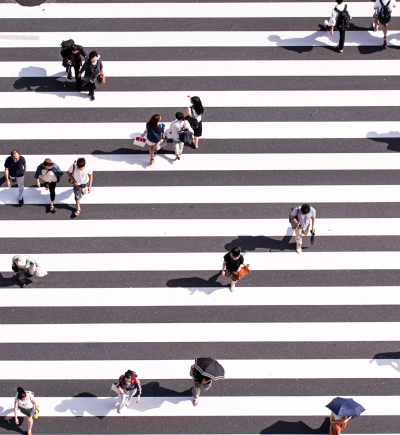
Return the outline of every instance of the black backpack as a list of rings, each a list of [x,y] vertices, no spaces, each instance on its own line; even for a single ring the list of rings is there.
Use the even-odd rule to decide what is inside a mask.
[[[381,8],[379,12],[379,21],[382,25],[386,25],[390,22],[391,16],[391,12],[389,8],[389,5],[391,0],[389,0],[387,4],[385,6],[382,0],[380,0]]]
[[[338,30],[341,31],[346,31],[349,29],[350,25],[350,16],[347,10],[347,6],[346,4],[343,10],[344,11],[339,10],[336,6],[334,10],[338,13],[337,26]]]
[[[65,50],[70,48],[73,44],[74,46],[74,40],[70,39],[71,40],[63,41],[62,41],[61,45],[60,43],[61,47],[61,52],[60,52],[62,57],[64,58],[65,57],[64,54]]]

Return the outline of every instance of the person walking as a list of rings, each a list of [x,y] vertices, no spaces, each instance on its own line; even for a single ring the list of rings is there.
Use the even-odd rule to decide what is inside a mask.
[[[88,164],[87,166],[85,158],[78,158],[76,162],[68,169],[67,174],[71,181],[74,186],[74,193],[77,209],[74,214],[79,217],[81,211],[80,202],[81,198],[87,193],[91,193],[92,186],[93,180],[93,173],[92,169]]]
[[[391,15],[394,7],[396,7],[396,0],[376,0],[374,4],[374,11],[375,11],[373,16],[374,20],[372,26],[374,32],[378,31],[379,23],[382,25],[383,36],[384,36],[383,42],[383,46],[386,47],[387,43],[386,39],[388,30],[388,25],[391,19]]]
[[[193,380],[194,384],[193,388],[192,389],[192,393],[194,397],[193,404],[193,406],[197,406],[199,401],[199,397],[201,392],[202,387],[204,391],[208,391],[211,388],[212,384],[212,379],[203,375],[196,369],[195,365],[191,365],[190,372],[190,374]]]
[[[18,254],[13,257],[12,262],[12,270],[18,273],[18,276],[21,288],[24,288],[26,283],[26,275],[33,276],[37,267],[39,267],[39,265],[35,259],[28,255]]]
[[[116,386],[118,390],[118,399],[119,403],[118,405],[117,412],[120,413],[125,403],[128,408],[130,406],[132,397],[137,393],[138,394],[137,398],[136,403],[140,403],[140,397],[142,393],[141,383],[135,372],[131,370],[127,370],[124,375],[120,376]]]
[[[85,90],[87,88],[92,101],[95,100],[94,92],[96,88],[96,80],[100,77],[104,82],[104,77],[103,66],[100,56],[96,51],[92,51],[89,55],[89,60],[84,63],[80,71],[78,76],[81,81],[81,90]],[[84,77],[82,79],[82,73],[84,73]]]
[[[345,32],[349,29],[351,17],[350,9],[347,4],[343,4],[343,0],[336,0],[337,6],[333,10],[329,22],[326,19],[324,25],[329,29],[330,26],[330,34],[333,35],[335,26],[336,26],[340,36],[338,46],[336,47],[340,53],[343,53],[344,46],[345,40]]]
[[[36,418],[39,410],[39,406],[35,400],[33,392],[29,391],[25,391],[23,388],[19,387],[17,389],[17,394],[14,399],[14,409],[15,421],[16,425],[19,425],[19,420],[17,414],[18,410],[27,417],[28,425],[28,429],[27,434],[32,435],[33,418],[34,414]]]
[[[338,416],[332,412],[331,411],[330,420],[330,426],[329,435],[340,435],[341,431],[345,429],[349,420],[352,418],[350,417],[342,417]]]
[[[193,143],[195,148],[198,148],[199,139],[202,135],[202,115],[204,112],[204,108],[200,99],[198,96],[187,96],[190,100],[191,105],[186,110],[184,114],[184,118],[187,119],[187,117],[195,119],[198,123],[197,129],[193,127],[194,132],[194,136]]]
[[[301,207],[299,206],[292,210],[291,215],[292,228],[295,229],[296,251],[299,255],[302,251],[302,236],[308,234],[311,223],[312,225],[312,232],[315,232],[315,226],[316,210],[308,204],[303,204]]]
[[[50,190],[50,211],[54,211],[55,192],[56,184],[61,181],[63,173],[60,169],[57,164],[53,163],[51,159],[47,157],[44,162],[37,167],[36,171],[35,176],[37,187],[41,188],[39,179],[44,180],[46,190]]]
[[[234,276],[233,272],[236,272],[241,266],[244,262],[244,258],[239,247],[233,247],[230,252],[226,254],[223,258],[222,272],[222,276],[230,277],[232,281],[231,282],[231,286],[230,291],[233,292],[237,281]]]
[[[173,141],[175,149],[175,153],[176,157],[175,160],[180,160],[180,157],[183,151],[184,143],[180,139],[179,133],[183,130],[187,130],[194,134],[194,132],[192,128],[187,120],[184,120],[183,112],[177,112],[175,115],[175,120],[171,122],[170,126],[169,133],[171,133],[173,137]]]
[[[81,86],[81,79],[79,75],[79,71],[82,66],[82,56],[86,62],[88,58],[87,54],[81,45],[73,44],[71,46],[63,50],[62,49],[63,64],[66,68],[68,75],[68,79],[71,80],[72,78],[72,68],[74,68],[76,81],[78,88],[82,87]]]
[[[23,197],[24,189],[24,175],[27,170],[27,166],[25,158],[19,154],[18,150],[13,150],[10,155],[5,161],[5,175],[6,183],[9,188],[11,187],[11,182],[17,182],[19,190],[18,201],[19,199],[19,206],[22,207],[24,203]]]
[[[167,143],[167,133],[164,124],[160,123],[162,117],[158,114],[154,114],[146,124],[146,128],[141,137],[143,137],[147,134],[146,142],[149,147],[150,161],[150,165],[154,165],[154,153],[164,147]]]

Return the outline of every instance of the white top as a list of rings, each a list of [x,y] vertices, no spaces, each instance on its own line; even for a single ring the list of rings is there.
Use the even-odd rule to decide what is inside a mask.
[[[192,105],[188,107],[189,115],[190,116],[193,117],[199,122],[202,120],[201,113],[199,116]],[[192,116],[192,112],[193,112],[193,116]]]
[[[374,9],[375,9],[379,12],[382,7],[382,6],[379,0],[376,0],[374,4]],[[393,7],[396,7],[396,1],[394,0],[390,0],[388,7],[391,13],[393,9]],[[386,6],[389,0],[382,0],[383,4]]]
[[[89,175],[93,174],[92,168],[88,165],[86,164],[85,168],[82,170],[79,169],[75,163],[75,169],[73,175],[73,176],[75,180],[79,185],[83,184],[87,184],[89,180]],[[74,165],[71,165],[71,166],[68,171],[72,174],[73,168],[74,170]]]
[[[329,22],[329,26],[335,26],[339,14],[335,10],[335,8],[336,8],[341,11],[343,11],[346,4],[344,3],[339,4],[341,5],[337,4],[335,7],[332,11],[332,13]],[[350,9],[348,5],[347,6],[347,11],[351,19],[351,17],[352,17]],[[379,0],[378,1],[379,3]]]
[[[32,393],[25,392],[27,396],[25,401],[18,399],[18,395],[15,396],[14,401],[17,402],[18,402],[18,406],[19,408],[30,409],[34,406],[30,398],[30,395],[33,399],[34,397]]]
[[[316,210],[312,207],[310,207],[310,212],[307,214],[303,214],[301,211],[301,206],[297,206],[292,212],[291,215],[295,217],[297,214],[296,220],[301,224],[303,228],[307,228],[310,224],[311,223],[311,219],[316,218]]]
[[[189,123],[187,120],[179,120],[175,119],[170,125],[170,127],[169,132],[173,134],[173,139],[178,140],[179,140],[179,132],[182,130],[188,130],[193,133],[194,132]]]
[[[57,181],[57,177],[55,175],[52,170],[47,170],[43,168],[42,167],[42,171],[40,175],[39,176],[43,181],[48,182],[55,182]]]

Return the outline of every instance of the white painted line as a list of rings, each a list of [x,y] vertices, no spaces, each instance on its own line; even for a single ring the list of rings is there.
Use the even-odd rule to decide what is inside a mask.
[[[276,60],[270,61],[266,60],[246,61],[184,61],[108,61],[104,58],[104,72],[107,77],[205,77],[224,76],[228,77],[259,76],[304,76],[308,77],[321,76],[400,76],[400,60],[349,60],[304,60],[284,60],[280,61]],[[0,77],[65,77],[67,74],[60,61],[50,62],[41,62],[0,62]]]
[[[365,138],[376,139],[400,137],[400,127],[397,121],[336,122],[210,122],[204,121],[203,128],[203,139],[288,139],[313,138],[318,139]],[[63,123],[0,123],[2,140],[66,140],[65,131],[71,125]],[[126,123],[75,123],[74,138],[79,139],[134,139],[144,133],[146,120],[142,122]],[[165,121],[165,127],[169,128],[170,123]],[[101,93],[98,98],[101,99]]]
[[[372,379],[395,379],[400,378],[400,359],[300,359],[292,360],[288,359],[276,360],[257,359],[249,360],[218,360],[225,369],[225,379]],[[118,379],[119,373],[129,367],[133,368],[141,380],[152,379],[190,379],[189,372],[189,367],[193,364],[194,360],[91,360],[41,361],[30,361],[29,380],[101,380]],[[26,370],[26,361],[13,361],[0,361],[0,379],[5,380],[23,380],[27,379]]]
[[[308,153],[260,154],[256,153],[242,154],[184,154],[179,162],[175,162],[175,154],[159,154],[154,165],[149,166],[149,154],[96,154],[78,155],[85,158],[94,171],[109,171],[112,164],[112,171],[236,171],[251,171],[288,170],[292,171],[337,170],[400,170],[400,154],[370,153]],[[76,160],[77,156],[69,154],[53,156],[54,160],[64,172],[68,170],[72,163]],[[50,155],[23,154],[29,165],[30,172],[34,170]],[[0,155],[0,161],[4,162],[8,155]]]
[[[96,187],[96,176],[94,172],[94,186],[90,194],[83,197],[81,204],[124,204],[203,204],[218,203],[222,204],[235,203],[247,204],[258,203],[285,203],[300,204],[305,202],[310,203],[369,203],[377,202],[382,203],[395,203],[400,202],[400,193],[398,185],[343,185],[335,186],[331,185],[317,186],[235,186],[236,197],[226,195],[227,186],[145,186],[135,187],[127,186],[105,187]],[[43,188],[31,187],[24,190],[24,204],[49,204],[49,193]],[[75,204],[72,187],[58,187],[55,204]],[[0,205],[18,203],[18,189],[3,187],[0,191]]]
[[[329,17],[333,6],[327,2],[314,2],[311,9],[307,2],[242,3],[238,2],[226,3],[221,2],[209,3],[199,3],[185,2],[185,17],[197,18],[288,18],[301,17],[305,18],[320,17]],[[179,12],[183,3],[172,3],[97,3],[94,9],[90,3],[79,4],[79,18],[85,18],[158,18],[183,18]],[[0,4],[0,18],[25,18],[46,19],[76,18],[76,3],[46,3],[45,5],[29,8],[22,8],[16,4]],[[369,2],[352,2],[351,7],[352,17],[372,17],[373,5]],[[392,17],[399,16],[399,11],[393,9]],[[64,35],[62,39],[68,39],[73,36],[69,33]],[[158,13],[154,14],[155,9]]]
[[[85,47],[207,47],[267,47],[290,46],[305,47],[316,46],[335,47],[338,42],[338,32],[332,36],[328,31],[252,31],[209,31],[175,32],[170,31],[166,32],[69,32],[67,36]],[[50,47],[59,48],[62,40],[66,38],[66,32],[0,32],[0,48],[39,48]],[[345,46],[382,46],[382,32],[364,31],[347,31]],[[387,39],[389,45],[400,45],[398,31],[389,29]]]
[[[323,91],[190,91],[195,95],[201,95],[202,101],[209,107],[330,107],[397,107],[400,97],[400,90],[325,90]],[[176,91],[148,92],[115,92],[102,92],[94,105],[92,101],[87,97],[87,93],[71,92],[1,92],[0,108],[79,108],[83,107],[94,108],[144,108],[163,107],[168,108],[181,107],[185,105],[186,92]]]
[[[32,228],[35,228],[35,238],[50,238],[107,237],[218,237],[268,237],[291,236],[295,234],[287,219],[281,219],[126,219],[118,220],[114,219],[84,220],[13,220],[14,225],[18,226],[19,231],[12,235],[12,238],[27,238],[32,237]],[[334,218],[330,219],[316,219],[317,236],[400,236],[400,218]],[[0,238],[7,238],[11,235],[5,230],[0,233]],[[260,238],[259,242],[261,247],[265,242]],[[193,228],[197,229],[193,233]]]
[[[342,342],[355,341],[359,342],[368,341],[400,341],[400,322],[345,322],[277,323],[148,323],[64,324],[0,324],[0,343],[122,343],[126,345],[130,343],[209,342],[324,342],[329,341]],[[30,334],[25,334],[28,329]]]
[[[66,288],[62,289],[50,288],[36,288],[34,292],[28,292],[15,288],[3,288],[1,294],[0,307],[70,307],[147,306],[151,307],[168,306],[279,306],[310,305],[314,306],[323,305],[327,306],[400,305],[400,287],[396,286],[376,287],[301,287],[301,291],[296,287],[243,287],[239,285],[233,294],[225,287],[202,287],[132,288]]]

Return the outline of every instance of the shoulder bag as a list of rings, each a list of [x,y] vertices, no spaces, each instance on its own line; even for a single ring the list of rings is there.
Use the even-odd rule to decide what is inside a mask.
[[[199,123],[195,117],[194,118],[193,109],[191,106],[191,111],[192,117],[188,116],[184,118],[184,119],[188,121],[192,129],[197,129],[199,127]]]
[[[75,171],[75,167],[76,161],[75,159],[73,166],[73,169],[71,173],[71,175],[73,175]],[[73,185],[74,185],[74,181],[70,178],[69,179],[69,183]]]
[[[232,273],[236,280],[239,280],[252,271],[249,268],[249,263],[248,265],[241,267],[236,271]]]

